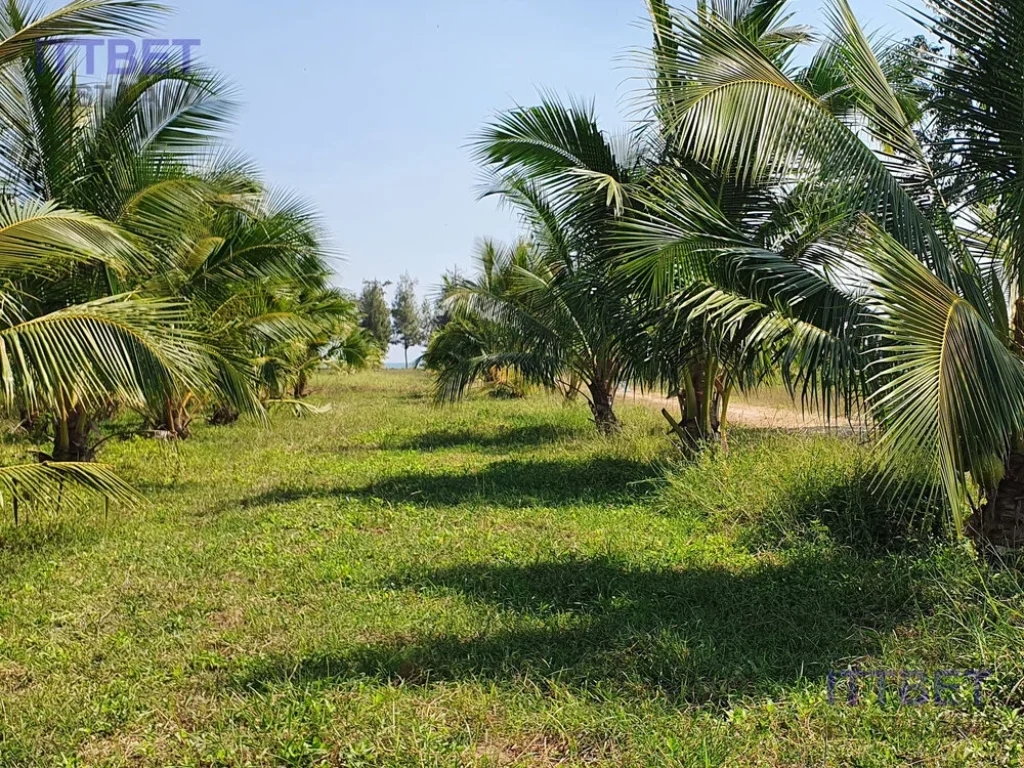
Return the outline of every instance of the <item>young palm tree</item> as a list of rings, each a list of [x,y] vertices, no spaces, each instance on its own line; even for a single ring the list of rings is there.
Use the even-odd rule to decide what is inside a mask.
[[[160,72],[135,71],[110,82],[93,104],[79,100],[73,72],[62,70],[54,52],[44,51],[38,59],[9,74],[0,107],[18,127],[5,144],[7,187],[26,197],[43,194],[107,219],[131,237],[146,257],[132,272],[115,278],[106,270],[80,270],[65,292],[38,292],[45,306],[90,299],[129,289],[151,297],[188,303],[191,326],[204,332],[212,375],[198,388],[193,381],[170,381],[154,392],[143,409],[154,432],[184,438],[190,432],[191,409],[214,400],[222,413],[262,412],[256,362],[267,344],[305,339],[318,331],[298,318],[300,304],[283,311],[281,301],[303,290],[323,285],[327,275],[317,217],[297,202],[269,197],[247,163],[216,161],[210,167],[210,154],[232,109],[227,88],[215,77],[193,68],[186,72],[169,65]],[[71,443],[89,445],[88,433],[97,416],[78,408],[66,418],[58,413],[56,434],[71,433]]]
[[[1022,187],[1016,168],[1022,156],[1024,7],[1008,0],[939,0],[921,20],[943,47],[872,44],[843,0],[830,5],[830,37],[805,71],[779,61],[726,20],[713,13],[674,14],[660,32],[672,42],[663,49],[655,93],[680,154],[737,184],[769,186],[784,196],[797,189],[812,222],[831,209],[839,221],[823,229],[808,227],[810,247],[790,251],[738,229],[685,169],[662,168],[631,229],[632,267],[653,279],[674,282],[700,277],[714,283],[716,322],[747,327],[750,344],[783,343],[790,367],[823,397],[854,399],[865,393],[891,467],[909,456],[929,465],[961,531],[974,508],[971,531],[997,544],[1021,544],[1024,458],[1018,451],[1024,434],[1024,369],[1018,337],[1024,313],[1018,312]]]
[[[226,89],[215,76],[168,66],[160,73],[136,71],[109,83],[95,103],[81,99],[74,70],[61,63],[57,48],[45,45],[54,36],[142,34],[162,8],[144,0],[77,0],[48,16],[17,0],[0,5],[0,348],[4,409],[54,417],[53,463],[0,470],[0,488],[18,498],[73,500],[76,487],[125,501],[131,494],[106,468],[62,462],[92,459],[92,427],[100,415],[122,405],[159,415],[157,425],[187,430],[187,403],[197,393],[212,393],[235,409],[260,410],[254,338],[264,345],[315,336],[323,331],[280,305],[301,291],[322,286],[327,272],[312,216],[293,205],[272,206],[247,167],[210,165],[208,159],[232,106]]]
[[[793,332],[803,330],[775,316],[767,305],[758,317],[751,305],[740,321],[735,313],[738,290],[748,300],[769,298],[762,279],[723,260],[695,260],[680,251],[645,249],[645,259],[635,259],[629,266],[638,290],[652,298],[653,347],[645,373],[646,381],[665,385],[678,394],[683,417],[681,433],[693,445],[721,441],[722,411],[735,387],[756,388],[768,375],[780,375],[794,393],[801,392],[805,404],[820,404],[829,414],[839,408],[848,416],[853,402],[821,390],[819,380],[788,360],[800,345]],[[648,0],[654,34],[649,124],[648,132],[658,138],[654,166],[633,196],[632,218],[646,223],[648,234],[664,220],[684,215],[705,235],[732,238],[784,255],[786,260],[821,264],[828,240],[840,237],[848,226],[845,208],[834,201],[808,200],[800,185],[783,186],[771,179],[741,176],[710,164],[694,154],[680,137],[679,112],[695,85],[685,66],[690,52],[676,29],[679,17],[663,0]],[[810,72],[821,76],[820,62],[803,70],[792,65],[797,47],[813,39],[810,28],[792,24],[784,0],[717,0],[697,5],[691,24],[727,27],[734,37],[769,63],[803,81]],[[670,210],[680,196],[693,199],[697,210]],[[828,95],[834,104],[841,102],[842,89]],[[851,374],[845,370],[829,374],[846,380]],[[784,296],[770,301],[784,307]]]
[[[566,233],[550,220],[546,229],[535,231],[533,239],[507,248],[486,241],[479,252],[477,276],[459,279],[450,286],[445,304],[452,316],[448,325],[431,340],[424,362],[438,373],[437,397],[449,400],[461,396],[474,380],[505,374],[523,381],[575,391],[583,386],[597,427],[603,435],[620,429],[614,406],[618,385],[629,376],[628,359],[619,344],[631,327],[638,333],[639,310],[618,293],[607,290],[611,283],[606,272],[585,269],[567,245]]]
[[[150,410],[149,419],[154,428],[178,437],[188,437],[193,406],[208,402],[216,403],[215,423],[231,423],[243,411],[261,413],[270,396],[265,390],[267,370],[277,370],[284,348],[307,347],[322,336],[327,317],[337,321],[354,320],[355,306],[339,295],[327,292],[329,269],[319,219],[308,207],[293,199],[270,195],[256,181],[231,174],[228,193],[215,200],[206,199],[189,225],[167,249],[168,268],[152,277],[143,287],[146,294],[184,297],[192,308],[194,325],[208,338],[217,375],[205,390],[178,388]],[[215,191],[226,185],[215,177],[208,182]]]
[[[515,375],[503,376],[508,369],[502,367],[499,356],[510,351],[518,343],[514,333],[483,313],[472,303],[459,302],[458,315],[453,312],[450,299],[470,283],[493,285],[501,268],[498,263],[514,261],[516,254],[507,252],[499,244],[485,240],[479,243],[477,256],[478,268],[476,277],[467,279],[458,269],[445,273],[434,304],[435,327],[429,338],[422,362],[425,369],[436,374],[435,398],[441,402],[457,399],[473,380],[480,378],[492,386],[505,378],[515,379]],[[517,244],[515,251],[526,246]]]
[[[58,421],[69,426],[81,408],[97,408],[111,399],[138,404],[169,380],[197,380],[203,376],[205,355],[195,335],[184,325],[183,307],[177,302],[142,300],[114,291],[82,301],[69,301],[66,289],[74,277],[85,272],[108,274],[113,281],[129,274],[148,258],[119,228],[97,216],[75,210],[40,186],[25,194],[18,181],[7,178],[0,206],[0,378],[3,382],[2,405],[6,411],[38,412],[43,409],[58,414]],[[79,0],[44,16],[13,0],[0,7],[0,72],[6,94],[0,116],[0,163],[6,172],[30,161],[15,149],[31,115],[15,105],[17,99],[6,87],[37,58],[37,44],[53,36],[128,34],[146,32],[160,7],[140,0]],[[134,495],[104,467],[61,462],[0,469],[4,505],[21,501],[73,503],[93,491],[114,500],[129,501]],[[61,457],[80,458],[67,431],[57,430],[55,450]],[[66,297],[46,307],[39,299],[45,293]]]
[[[8,198],[22,205],[42,205],[51,200],[62,207],[88,213],[93,220],[103,220],[133,258],[121,262],[116,270],[100,258],[69,263],[58,280],[29,273],[11,281],[12,288],[24,297],[24,310],[34,317],[66,312],[68,307],[116,306],[111,297],[124,296],[123,320],[139,317],[146,305],[177,307],[165,329],[176,333],[192,324],[183,309],[184,296],[163,294],[140,300],[136,294],[151,275],[165,272],[171,244],[179,244],[202,203],[207,189],[189,174],[188,165],[199,152],[209,146],[229,110],[222,86],[212,77],[196,72],[131,73],[113,82],[95,103],[84,103],[77,88],[74,70],[62,65],[55,48],[46,47],[0,70],[0,178]],[[203,374],[181,377],[146,374],[142,400],[126,398],[112,388],[101,402],[93,402],[68,392],[54,409],[54,460],[91,460],[93,452],[93,430],[98,417],[115,405],[142,407],[165,400],[169,391],[195,387],[213,375],[206,351],[195,360]],[[14,31],[32,27],[35,22],[17,3],[9,3],[4,20]],[[136,3],[119,3],[124,9]]]
[[[555,356],[535,358],[529,350],[537,344],[512,316],[517,310],[516,281],[539,267],[539,260],[526,240],[507,247],[490,240],[480,241],[475,257],[477,265],[475,274],[446,276],[440,304],[448,313],[448,322],[429,342],[424,358],[426,368],[437,373],[435,396],[440,402],[458,399],[474,381],[481,379],[493,384],[521,365],[531,368],[531,376],[549,381],[558,376],[557,367],[545,367]],[[540,328],[532,327],[533,332],[542,333]]]
[[[180,302],[115,295],[40,312],[37,297],[48,289],[59,295],[70,278],[83,268],[101,268],[115,275],[129,273],[138,258],[116,228],[95,217],[42,205],[7,203],[0,214],[0,249],[6,249],[11,257],[0,261],[0,362],[4,405],[8,410],[49,411],[57,416],[53,461],[91,459],[80,415],[105,407],[111,400],[140,405],[174,380],[197,382],[207,375],[206,354],[199,336],[188,327],[186,309]]]
[[[197,337],[183,326],[184,308],[179,304],[119,296],[67,307],[44,314],[32,313],[32,297],[23,295],[16,287],[30,277],[34,286],[59,285],[73,269],[95,262],[118,274],[135,261],[130,246],[110,225],[94,217],[42,205],[8,203],[0,207],[0,323],[0,401],[7,412],[48,410],[64,416],[64,423],[73,424],[74,413],[98,408],[113,398],[126,403],[143,403],[152,390],[171,380],[195,380],[201,377],[205,356]],[[136,496],[105,467],[57,460],[38,465],[0,468],[0,503],[17,513],[19,502],[72,507],[97,494],[114,501],[131,502]],[[82,446],[73,445],[71,433],[58,431],[55,438],[64,455],[77,461],[89,458]]]
[[[473,378],[500,367],[515,368],[526,380],[549,386],[584,387],[599,432],[608,433],[620,428],[613,404],[620,384],[632,374],[626,346],[629,334],[641,335],[640,312],[630,293],[620,290],[613,272],[609,237],[628,200],[629,188],[643,170],[642,145],[636,136],[614,143],[598,128],[592,109],[577,103],[567,106],[547,98],[540,106],[511,111],[483,130],[475,144],[480,159],[496,180],[492,191],[520,213],[529,231],[527,240],[510,249],[484,245],[477,279],[458,281],[447,302],[460,322],[441,340],[447,343],[447,353],[440,356],[437,341],[427,361],[447,360],[458,347],[471,351],[470,337],[501,339],[504,344],[442,371],[440,391],[445,395],[460,394]],[[456,338],[456,330],[470,335]]]
[[[314,289],[306,289],[292,297],[281,297],[278,312],[289,313],[302,325],[294,335],[282,339],[270,340],[258,367],[263,396],[267,402],[289,404],[301,413],[302,400],[307,396],[310,377],[323,367],[341,370],[364,368],[375,362],[379,354],[379,348],[367,331],[359,326],[357,303],[353,297],[336,289],[321,287]]]

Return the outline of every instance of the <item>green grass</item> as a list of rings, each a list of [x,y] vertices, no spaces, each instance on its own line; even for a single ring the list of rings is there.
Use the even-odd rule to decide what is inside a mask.
[[[773,766],[1021,765],[1022,595],[1016,570],[981,568],[964,548],[940,546],[912,532],[900,500],[874,483],[869,447],[835,437],[735,432],[730,454],[675,467],[657,415],[625,407],[626,433],[611,440],[596,439],[584,408],[539,396],[522,402],[480,398],[444,411],[429,406],[427,379],[420,373],[386,372],[323,380],[318,399],[333,404],[332,412],[300,421],[279,413],[271,427],[204,428],[178,451],[148,439],[108,443],[102,458],[117,465],[152,501],[145,509],[74,517],[30,510],[29,523],[0,529],[0,766],[622,765]],[[852,665],[862,669],[993,669],[982,707],[828,705],[826,675]]]

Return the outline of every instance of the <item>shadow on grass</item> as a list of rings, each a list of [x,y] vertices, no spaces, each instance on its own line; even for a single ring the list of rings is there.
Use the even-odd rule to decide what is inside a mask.
[[[446,473],[418,472],[394,475],[362,487],[294,488],[282,487],[245,499],[242,504],[253,506],[288,503],[314,498],[371,498],[393,503],[408,503],[426,506],[459,504],[470,502],[510,506],[548,506],[579,503],[632,503],[649,488],[647,482],[658,476],[657,469],[648,463],[633,460],[613,458],[567,459],[563,460],[502,460],[470,473],[463,470]]]
[[[877,638],[914,613],[915,602],[908,573],[893,562],[820,555],[736,573],[725,569],[637,570],[608,558],[514,566],[470,565],[403,576],[387,586],[422,592],[461,595],[500,609],[499,615],[488,611],[487,623],[498,627],[469,636],[443,633],[360,646],[341,652],[251,660],[236,672],[235,682],[245,689],[260,691],[283,685],[335,684],[350,679],[373,678],[385,683],[423,684],[439,681],[477,680],[486,683],[526,681],[542,686],[548,681],[584,690],[659,691],[688,703],[722,705],[736,695],[772,694],[801,680],[823,681],[829,671],[877,650]]]
[[[468,446],[484,449],[498,449],[524,447],[534,447],[588,435],[593,432],[593,428],[571,427],[553,424],[536,424],[525,426],[517,426],[497,425],[492,428],[435,429],[401,442],[395,447],[405,450],[427,451]]]
[[[658,511],[667,516],[702,523],[711,531],[730,534],[749,551],[797,548],[826,541],[870,558],[896,552],[908,553],[930,545],[941,532],[945,516],[938,487],[930,482],[928,469],[904,464],[891,473],[881,466],[871,446],[835,438],[805,435],[799,438],[772,433],[761,434],[736,429],[729,454],[708,454],[693,462],[670,466],[655,504]]]
[[[0,525],[0,586],[12,578],[18,578],[24,569],[41,560],[52,560],[94,546],[110,533],[119,521],[113,517],[91,516],[85,520],[62,521],[45,514],[27,513],[23,508],[20,523],[17,527],[6,517]]]
[[[814,488],[803,488],[792,492],[774,515],[766,516],[761,526],[750,526],[741,538],[747,546],[753,549],[799,546],[815,537],[817,532],[826,531],[830,540],[863,556],[918,551],[936,537],[941,537],[944,518],[935,489],[918,484],[896,488],[886,486],[884,477],[867,476],[850,481],[839,481]]]

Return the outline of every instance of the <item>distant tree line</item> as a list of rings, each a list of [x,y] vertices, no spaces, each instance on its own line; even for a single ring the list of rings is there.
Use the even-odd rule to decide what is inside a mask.
[[[360,323],[383,355],[393,344],[403,347],[405,367],[409,367],[409,349],[426,344],[435,330],[444,325],[446,316],[438,300],[430,297],[417,297],[417,282],[407,273],[403,273],[395,285],[389,306],[388,289],[394,284],[376,279],[365,281],[359,299]]]

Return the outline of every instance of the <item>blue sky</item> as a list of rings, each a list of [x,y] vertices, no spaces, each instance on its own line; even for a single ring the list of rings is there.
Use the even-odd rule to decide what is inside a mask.
[[[594,99],[601,121],[610,131],[627,123],[635,71],[628,52],[647,43],[643,0],[291,0],[165,0],[177,10],[163,26],[166,36],[201,39],[200,59],[221,71],[237,86],[242,107],[231,141],[260,164],[268,182],[301,195],[321,209],[336,248],[344,254],[336,283],[356,291],[366,278],[394,279],[406,270],[426,289],[434,285],[447,266],[468,264],[474,241],[482,235],[507,239],[516,235],[516,221],[492,202],[477,200],[479,174],[465,145],[474,132],[496,111],[536,101],[539,88]],[[881,0],[851,0],[866,27],[906,33],[914,27],[898,11]],[[818,3],[799,0],[792,7],[804,23],[819,21]]]

